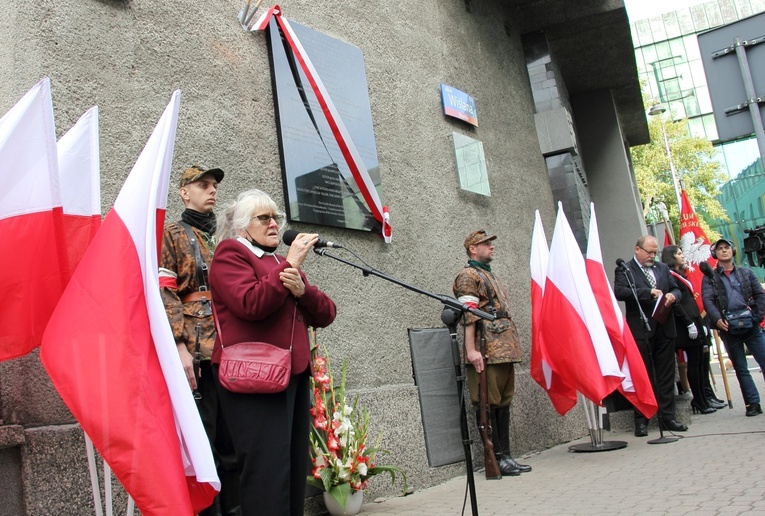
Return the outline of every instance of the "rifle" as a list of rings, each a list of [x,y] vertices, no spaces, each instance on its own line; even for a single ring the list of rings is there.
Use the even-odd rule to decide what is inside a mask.
[[[484,361],[484,368],[481,373],[477,373],[478,377],[479,391],[479,428],[483,444],[484,454],[485,474],[487,480],[496,479],[501,479],[502,475],[495,455],[493,442],[491,436],[494,430],[491,425],[490,407],[488,398],[487,375],[487,367],[485,353],[486,342],[483,327],[483,321],[480,320],[475,323],[476,325],[475,329],[479,337],[479,350]]]
[[[200,378],[200,366],[201,360],[200,341],[201,323],[197,323],[195,329],[195,345],[193,359],[193,370],[196,382],[198,382]],[[192,392],[195,400],[201,400],[202,396],[200,392],[196,389]]]

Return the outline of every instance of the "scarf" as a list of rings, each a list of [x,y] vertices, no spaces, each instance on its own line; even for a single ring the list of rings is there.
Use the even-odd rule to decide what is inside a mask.
[[[470,259],[468,261],[468,265],[473,266],[471,267],[482,269],[491,272],[491,270],[490,265],[485,263]]]
[[[215,214],[212,212],[206,215],[188,208],[181,214],[181,220],[193,227],[198,229],[204,233],[211,235],[215,234],[217,227],[217,222]]]

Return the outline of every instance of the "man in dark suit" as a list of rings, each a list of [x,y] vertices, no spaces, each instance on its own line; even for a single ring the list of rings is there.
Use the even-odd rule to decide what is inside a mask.
[[[674,393],[675,363],[675,353],[674,340],[676,336],[675,322],[672,313],[661,323],[652,317],[658,298],[662,297],[661,303],[668,307],[681,298],[679,289],[666,264],[655,261],[658,250],[658,243],[655,237],[649,235],[640,237],[636,244],[634,258],[618,267],[615,272],[614,291],[617,299],[626,303],[626,319],[639,348],[652,382],[659,407],[659,414],[666,429],[674,431],[687,431],[687,426],[676,421]],[[635,409],[635,436],[647,436],[647,419]],[[639,304],[635,299],[630,284],[634,284]],[[640,308],[647,318],[648,329],[641,316]]]

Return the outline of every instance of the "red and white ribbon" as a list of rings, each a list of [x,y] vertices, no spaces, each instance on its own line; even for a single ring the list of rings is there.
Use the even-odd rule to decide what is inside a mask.
[[[286,18],[281,15],[281,8],[277,5],[273,5],[263,14],[255,25],[256,30],[261,31],[266,29],[272,17],[275,18],[296,58],[307,78],[353,177],[374,218],[382,225],[382,236],[387,244],[392,241],[392,231],[388,207],[382,205],[374,184],[351,137],[326,89],[306,52]]]

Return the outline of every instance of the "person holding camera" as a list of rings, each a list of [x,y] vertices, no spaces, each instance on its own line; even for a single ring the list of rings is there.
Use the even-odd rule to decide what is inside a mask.
[[[733,260],[736,253],[735,244],[731,241],[723,238],[711,245],[711,255],[719,261],[714,271],[706,271],[702,286],[702,294],[704,305],[713,327],[718,330],[734,368],[746,406],[746,416],[756,416],[762,413],[759,394],[749,371],[744,344],[752,354],[765,376],[765,338],[759,324],[765,314],[765,292],[752,270],[745,267],[737,267]]]

